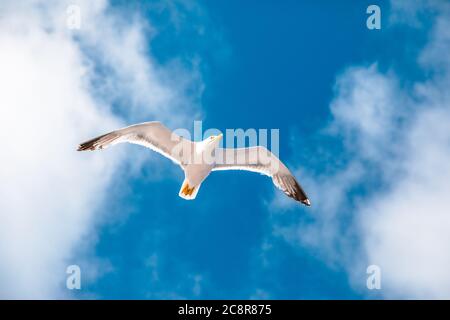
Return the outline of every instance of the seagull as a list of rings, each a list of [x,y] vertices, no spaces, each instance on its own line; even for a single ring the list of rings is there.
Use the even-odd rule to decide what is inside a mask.
[[[243,170],[260,173],[271,178],[275,186],[281,190],[289,197],[307,206],[311,205],[310,201],[300,185],[286,166],[271,152],[267,148],[260,146],[245,148],[219,148],[223,135],[213,135],[202,141],[196,142],[186,139],[173,132],[158,121],[152,121],[133,125],[110,132],[80,144],[76,150],[80,151],[104,149],[115,144],[126,142],[143,146],[155,151],[168,158],[181,167],[186,175],[179,192],[179,196],[187,200],[195,199],[202,183],[212,171],[229,170]]]

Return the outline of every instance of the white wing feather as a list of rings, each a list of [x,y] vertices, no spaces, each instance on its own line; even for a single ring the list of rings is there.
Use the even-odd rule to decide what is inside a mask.
[[[193,142],[175,134],[161,123],[156,121],[154,122],[147,122],[130,126],[117,130],[111,132],[85,142],[79,145],[78,151],[93,150],[103,149],[115,144],[127,142],[144,146],[153,150],[172,160],[174,162],[182,166],[184,165],[185,154],[193,150]]]
[[[310,202],[305,192],[292,174],[284,164],[272,153],[264,147],[259,146],[257,147],[230,149],[228,148],[216,150],[216,157],[217,161],[212,170],[214,171],[225,170],[244,170],[259,173],[271,177],[274,184],[288,196],[309,206]]]

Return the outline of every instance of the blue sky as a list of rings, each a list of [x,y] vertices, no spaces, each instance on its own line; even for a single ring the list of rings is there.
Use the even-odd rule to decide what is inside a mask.
[[[0,111],[0,134],[15,137],[14,141],[7,139],[1,155],[5,165],[0,167],[0,243],[12,245],[0,245],[0,298],[155,299],[320,299],[449,298],[450,237],[449,186],[450,97],[447,89],[450,82],[450,5],[441,0],[341,1],[243,1],[232,0],[88,1],[27,1],[23,6],[8,0],[0,5],[0,61],[6,61],[0,78],[3,94]],[[136,145],[120,145],[100,152],[80,153],[73,150],[79,142],[128,124],[158,119],[173,129],[183,127],[193,131],[193,121],[202,120],[204,129],[280,129],[280,156],[301,183],[313,203],[309,209],[287,198],[265,177],[249,172],[213,172],[203,184],[195,201],[186,201],[177,196],[184,174],[169,161]],[[66,289],[67,265],[79,264],[82,274],[82,290]],[[367,290],[367,266],[376,264],[382,272],[382,290]],[[368,30],[366,9],[371,3],[381,7],[381,30]],[[81,26],[73,28],[66,23],[74,12],[68,9],[73,3],[81,14]]]

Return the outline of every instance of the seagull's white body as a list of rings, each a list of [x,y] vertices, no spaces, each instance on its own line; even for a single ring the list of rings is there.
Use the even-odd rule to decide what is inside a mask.
[[[151,149],[165,156],[181,167],[185,173],[185,177],[179,193],[180,197],[189,200],[195,199],[202,183],[212,171],[221,170],[245,170],[260,173],[271,177],[275,185],[290,197],[309,206],[310,202],[303,190],[289,170],[278,158],[265,148],[260,146],[248,148],[226,149],[218,148],[222,135],[209,137],[203,141],[195,142],[185,139],[172,132],[159,122],[147,122],[116,130],[78,145],[78,151],[102,149],[118,143],[127,142],[141,145]]]
[[[187,163],[182,166],[185,174],[185,179],[180,190],[179,195],[181,197],[188,200],[195,199],[200,187],[201,183],[204,181],[214,168],[214,164],[206,162],[203,156],[205,154],[208,152],[212,152],[218,143],[217,139],[214,141],[210,141],[193,143],[192,154],[198,160],[194,163]],[[189,190],[193,189],[192,192]]]

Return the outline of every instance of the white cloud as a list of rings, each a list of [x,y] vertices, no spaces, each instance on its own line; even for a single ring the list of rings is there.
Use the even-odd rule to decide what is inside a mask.
[[[196,96],[201,90],[201,82],[197,73],[178,67],[158,65],[146,49],[148,40],[146,36],[151,29],[138,15],[129,20],[110,9],[106,1],[3,1],[0,5],[0,59],[2,66],[0,77],[1,96],[0,101],[0,135],[2,139],[0,177],[0,298],[53,298],[70,297],[70,292],[64,288],[66,266],[73,263],[73,253],[90,245],[95,237],[92,233],[95,223],[102,218],[98,214],[104,200],[108,195],[125,159],[123,151],[119,149],[103,154],[82,154],[75,151],[77,144],[82,140],[130,121],[158,119],[167,121],[173,126],[183,123],[190,112],[198,112],[195,106]],[[81,7],[82,23],[80,31],[66,29],[67,5],[77,3]],[[111,104],[117,102],[120,109],[118,115],[112,112]],[[186,93],[189,86],[195,86],[194,94]],[[175,110],[177,115],[175,119],[169,117]]]
[[[331,105],[333,120],[328,132],[344,141],[342,161],[332,173],[308,176],[304,184],[310,188],[312,201],[317,206],[312,208],[314,222],[303,219],[295,225],[278,225],[275,231],[291,242],[315,248],[327,261],[338,264],[348,270],[351,282],[363,293],[369,294],[365,287],[365,268],[371,264],[380,265],[382,273],[382,296],[389,298],[450,298],[450,198],[450,126],[450,96],[448,89],[450,82],[450,26],[450,7],[448,3],[431,1],[426,4],[435,14],[428,42],[418,59],[418,65],[429,75],[426,81],[416,83],[412,86],[399,86],[401,76],[393,72],[381,72],[376,65],[350,68],[337,79],[336,96]],[[409,3],[393,1],[394,15],[421,16],[417,11],[401,12],[402,8],[408,8]],[[275,200],[273,205],[278,209],[284,207],[276,205],[279,200]],[[302,170],[302,177],[308,170]]]

